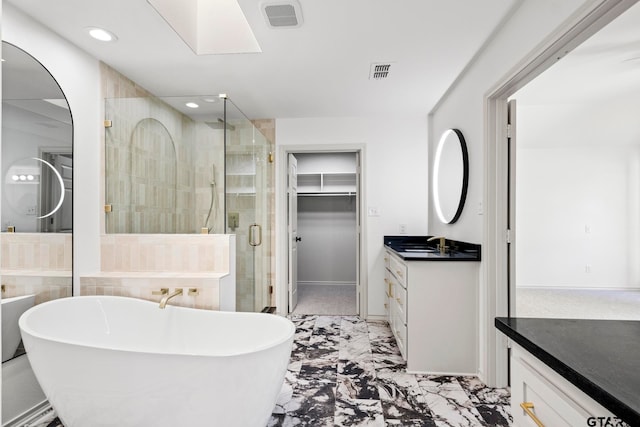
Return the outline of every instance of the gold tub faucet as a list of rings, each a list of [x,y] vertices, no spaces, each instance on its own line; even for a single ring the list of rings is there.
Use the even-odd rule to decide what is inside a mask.
[[[183,289],[181,288],[177,288],[171,293],[165,294],[160,301],[159,307],[160,309],[164,309],[169,300],[174,297],[183,294]]]

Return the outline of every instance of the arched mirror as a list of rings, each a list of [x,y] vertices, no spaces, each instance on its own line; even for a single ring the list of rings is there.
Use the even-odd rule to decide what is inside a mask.
[[[442,135],[438,143],[434,159],[432,194],[436,213],[440,221],[446,224],[453,224],[459,219],[464,207],[468,186],[469,166],[467,146],[462,132],[457,129],[448,129]]]
[[[2,85],[1,206],[0,217],[2,256],[0,260],[0,271],[2,285],[2,425],[23,425],[20,420],[45,400],[33,375],[22,345],[18,322],[22,313],[34,305],[54,299],[72,296],[72,247],[73,129],[71,113],[66,98],[56,80],[40,62],[23,50],[7,42],[2,42]]]

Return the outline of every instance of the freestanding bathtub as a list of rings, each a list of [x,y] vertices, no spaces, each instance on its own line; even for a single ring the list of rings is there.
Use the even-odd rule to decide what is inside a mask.
[[[12,358],[16,352],[20,343],[21,338],[18,323],[20,316],[28,309],[34,306],[35,300],[35,295],[25,295],[16,297],[2,298],[1,302],[2,310],[2,362],[6,361]]]
[[[263,427],[267,424],[282,386],[291,351],[295,327],[288,319],[273,314],[220,312],[168,306],[162,311],[157,303],[125,297],[85,296],[60,299],[37,305],[23,314],[19,323],[27,353],[37,379],[65,427],[136,426],[222,426]]]

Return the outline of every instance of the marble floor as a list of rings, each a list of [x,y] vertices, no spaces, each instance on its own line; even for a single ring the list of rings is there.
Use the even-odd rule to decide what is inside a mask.
[[[352,426],[509,426],[511,421],[508,390],[488,388],[474,376],[413,375],[405,372],[405,367],[387,322],[367,322],[355,316],[291,315],[291,319],[297,327],[290,362],[282,390],[268,426],[337,426],[341,427]],[[51,414],[45,423],[30,425],[41,427],[63,427],[57,418],[51,421]]]
[[[268,426],[510,426],[509,391],[502,389],[489,389],[475,377],[463,377],[408,374],[387,322],[366,322],[356,317],[320,316],[294,316],[290,318],[296,325],[296,334],[290,363],[283,389]]]

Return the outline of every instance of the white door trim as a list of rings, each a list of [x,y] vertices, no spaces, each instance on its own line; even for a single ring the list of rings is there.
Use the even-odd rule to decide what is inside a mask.
[[[593,0],[586,3],[489,90],[485,96],[484,105],[485,138],[484,143],[484,191],[483,204],[486,208],[484,219],[483,256],[484,260],[483,283],[480,295],[480,353],[486,356],[480,360],[479,370],[482,378],[488,385],[502,387],[507,385],[507,365],[506,338],[494,328],[494,317],[507,315],[507,265],[507,247],[505,243],[505,234],[507,221],[506,172],[507,144],[503,143],[506,139],[506,111],[508,98],[588,38],[621,14],[639,0]]]
[[[359,256],[358,276],[359,282],[358,287],[360,291],[358,302],[360,311],[359,316],[366,319],[368,314],[367,309],[368,294],[367,277],[367,265],[366,243],[363,238],[366,234],[366,219],[363,215],[366,198],[365,173],[366,157],[365,144],[342,144],[338,145],[320,144],[312,144],[308,145],[282,145],[276,147],[276,171],[275,210],[276,214],[275,235],[275,299],[278,314],[286,315],[288,310],[288,286],[287,282],[288,262],[287,233],[287,160],[289,153],[316,153],[339,152],[357,152],[360,159],[359,182],[361,186],[357,189],[359,202],[359,219],[360,229],[358,235],[360,251]]]

